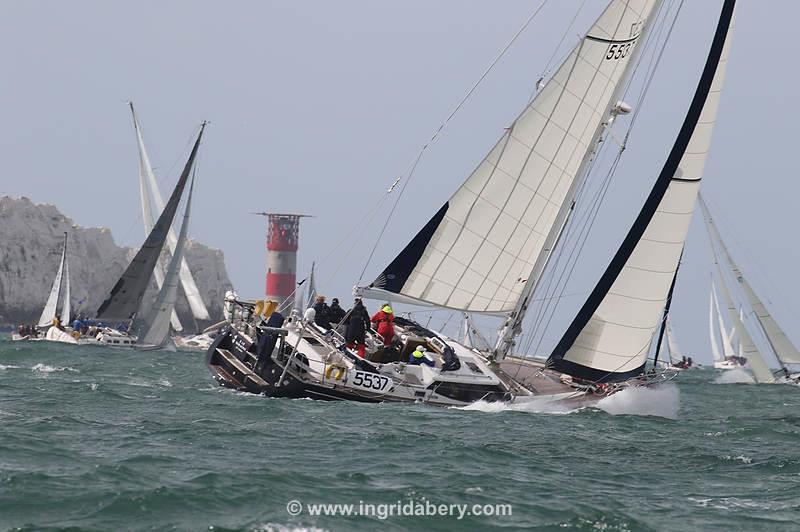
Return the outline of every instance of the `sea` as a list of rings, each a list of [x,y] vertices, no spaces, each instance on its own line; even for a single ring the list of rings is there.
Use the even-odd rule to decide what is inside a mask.
[[[0,340],[0,530],[211,530],[215,531],[464,530],[706,531],[711,530],[800,530],[800,388],[790,385],[756,385],[743,370],[722,374],[709,369],[685,371],[672,383],[656,388],[625,391],[604,400],[595,408],[570,410],[535,401],[508,405],[481,403],[462,408],[271,399],[219,388],[205,369],[203,353],[149,352],[10,341],[7,336]]]

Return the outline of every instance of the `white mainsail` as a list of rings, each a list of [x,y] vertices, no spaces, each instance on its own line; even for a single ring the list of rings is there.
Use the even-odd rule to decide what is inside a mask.
[[[640,374],[644,369],[652,338],[663,319],[663,311],[679,264],[711,140],[723,84],[733,22],[734,0],[725,0],[708,57],[687,115],[660,175],[628,234],[595,288],[548,359],[548,367],[589,381],[621,381]]]
[[[715,362],[723,361],[725,357],[720,350],[718,340],[717,341],[718,333],[717,319],[718,311],[718,305],[714,286],[712,282],[709,298],[709,336],[712,353],[712,357]],[[715,308],[717,309],[715,313]]]
[[[39,327],[47,327],[52,325],[53,319],[56,317],[59,304],[63,299],[65,301],[61,316],[63,320],[69,320],[70,305],[69,301],[70,297],[68,279],[67,248],[67,234],[65,233],[61,258],[59,262],[59,267],[53,282],[50,293],[38,322]],[[67,278],[66,290],[64,290],[64,279],[65,274]]]
[[[194,183],[193,179],[190,186],[182,223],[176,248],[168,267],[163,283],[152,309],[148,315],[137,340],[137,344],[152,346],[164,346],[169,337],[170,317],[174,311],[174,307],[177,299],[179,281],[179,273],[188,231]]]
[[[646,22],[651,16],[656,0],[613,0],[555,73],[505,132],[490,152],[449,200],[369,287],[360,289],[365,297],[384,298],[466,311],[506,315],[515,311],[528,285],[536,283],[564,223],[565,213],[571,206],[579,171],[610,115],[620,83],[624,78]]]
[[[134,124],[139,152],[140,172],[140,190],[143,212],[143,218],[146,235],[150,232],[155,221],[152,214],[150,200],[151,196],[158,212],[164,210],[164,202],[144,144],[143,138],[133,106],[132,102],[129,102]],[[210,318],[209,314],[187,262],[185,258],[180,263],[180,281],[194,317],[201,320],[206,320]],[[171,227],[166,238],[171,254],[175,254],[177,239]],[[164,274],[159,264],[154,273],[158,288],[162,287]],[[180,331],[182,328],[176,314],[173,313],[172,322],[175,329]]]
[[[758,296],[734,260],[723,239],[702,196],[700,200],[707,228],[721,250],[728,266],[734,277],[740,285],[746,298],[770,345],[779,361],[783,364],[800,364],[800,353],[771,314],[764,303]]]

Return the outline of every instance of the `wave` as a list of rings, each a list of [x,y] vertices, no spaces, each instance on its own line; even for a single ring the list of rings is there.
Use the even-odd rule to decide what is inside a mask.
[[[736,369],[726,370],[720,375],[715,378],[714,383],[717,384],[754,384],[755,381],[750,373],[741,368],[734,368]]]
[[[512,402],[489,402],[481,400],[462,407],[453,407],[455,410],[476,411],[488,413],[493,413],[511,411],[535,413],[558,414],[568,414],[580,410],[568,405],[562,401],[558,401],[551,398],[537,397],[521,397]]]
[[[10,365],[6,365],[0,364],[0,371],[10,369],[17,369],[21,367],[22,366]]]
[[[664,417],[670,419],[677,419],[680,400],[680,394],[676,385],[670,383],[654,387],[636,387],[628,388],[602,399],[596,404],[596,408],[613,415],[632,415]]]
[[[42,363],[38,363],[31,368],[32,371],[46,374],[56,372],[80,372],[77,369],[69,367],[52,366]]]

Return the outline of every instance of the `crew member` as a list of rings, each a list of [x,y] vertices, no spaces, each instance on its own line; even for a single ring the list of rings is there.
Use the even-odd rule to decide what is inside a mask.
[[[435,367],[435,363],[431,359],[426,356],[426,350],[424,346],[420,345],[415,349],[409,357],[408,364],[411,365],[427,365],[431,367]]]
[[[344,322],[346,326],[345,335],[345,340],[349,349],[356,349],[359,356],[364,358],[365,354],[365,341],[366,331],[370,326],[370,317],[360,298],[356,299],[353,308],[345,317]]]
[[[329,312],[330,322],[337,325],[345,318],[346,312],[340,305],[338,298],[333,298],[331,304],[329,308]]]
[[[325,329],[331,329],[330,308],[325,301],[326,297],[322,295],[318,295],[315,300],[313,307],[315,314],[314,320],[315,324]]]
[[[383,339],[385,348],[391,346],[394,338],[394,330],[393,326],[394,316],[391,306],[387,303],[370,319],[372,323],[376,324],[376,329],[378,333]]]

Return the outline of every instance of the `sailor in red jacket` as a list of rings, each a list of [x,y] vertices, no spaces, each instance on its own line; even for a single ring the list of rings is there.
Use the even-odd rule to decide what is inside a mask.
[[[383,339],[385,348],[391,346],[394,336],[394,330],[393,326],[394,316],[392,309],[388,303],[382,307],[382,309],[372,316],[371,321],[375,326],[378,333]]]

